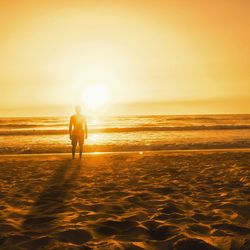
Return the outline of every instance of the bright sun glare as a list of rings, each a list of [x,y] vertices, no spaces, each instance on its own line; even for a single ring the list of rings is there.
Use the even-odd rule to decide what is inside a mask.
[[[92,84],[94,85],[90,85],[85,88],[84,91],[82,95],[82,99],[84,103],[88,108],[92,109],[96,109],[107,103],[108,99],[108,93],[107,89],[104,85],[98,84]]]

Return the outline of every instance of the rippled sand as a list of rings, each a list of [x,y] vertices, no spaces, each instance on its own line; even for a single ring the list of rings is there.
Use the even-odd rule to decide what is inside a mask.
[[[250,152],[181,152],[177,153],[116,154],[102,155],[87,155],[83,161],[71,161],[68,156],[48,156],[0,157],[0,249],[124,249],[233,249],[250,250]]]

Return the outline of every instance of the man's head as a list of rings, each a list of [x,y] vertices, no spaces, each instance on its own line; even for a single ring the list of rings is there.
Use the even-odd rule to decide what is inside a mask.
[[[81,106],[77,105],[76,107],[75,105],[75,110],[77,114],[80,114],[81,112]]]

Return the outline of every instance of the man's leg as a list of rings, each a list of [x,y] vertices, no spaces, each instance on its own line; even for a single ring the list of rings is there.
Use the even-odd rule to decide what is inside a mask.
[[[72,159],[75,159],[75,153],[77,142],[76,138],[73,137],[72,140]]]
[[[79,158],[81,159],[82,158],[83,148],[84,141],[84,137],[80,139],[79,142]]]
[[[74,145],[72,145],[72,159],[75,159],[75,152],[76,146]]]
[[[83,147],[83,143],[79,142],[79,156],[80,160],[82,157]]]

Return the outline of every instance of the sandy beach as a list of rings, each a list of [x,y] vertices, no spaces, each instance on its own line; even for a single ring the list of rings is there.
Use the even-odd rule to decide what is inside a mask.
[[[69,155],[48,155],[0,156],[0,249],[139,249],[224,249],[231,250],[236,249],[245,250],[250,249],[250,151],[231,151],[225,152],[208,152],[204,151],[190,152],[181,151],[172,153],[168,152],[115,154],[99,154],[85,155],[82,161],[77,160],[72,161]]]

